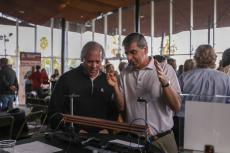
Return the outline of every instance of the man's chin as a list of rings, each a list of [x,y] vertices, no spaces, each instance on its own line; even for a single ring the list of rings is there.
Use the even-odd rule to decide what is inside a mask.
[[[129,63],[129,65],[135,68],[138,67],[138,64],[133,63]]]
[[[89,77],[92,78],[96,77],[97,75],[97,73],[96,73],[92,72],[94,73],[89,73]]]

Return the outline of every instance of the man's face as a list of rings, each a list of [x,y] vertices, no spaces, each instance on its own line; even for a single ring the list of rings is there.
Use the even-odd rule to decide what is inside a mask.
[[[87,52],[89,53],[87,53],[83,63],[84,66],[86,71],[90,78],[95,78],[100,70],[101,66],[102,58],[101,52],[97,49],[93,49],[89,51]]]
[[[128,47],[125,47],[125,53],[127,57],[127,59],[129,63],[129,64],[133,65],[136,69],[140,69],[146,66],[146,65],[148,58],[146,58],[147,56],[147,51],[148,53],[147,47],[145,47],[142,49],[138,47],[136,42],[131,43]]]

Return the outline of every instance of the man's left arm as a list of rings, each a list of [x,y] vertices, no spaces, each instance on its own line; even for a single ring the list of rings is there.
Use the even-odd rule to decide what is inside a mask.
[[[163,71],[163,70],[160,65],[155,59],[154,62],[158,76],[159,80],[161,84],[164,96],[166,98],[167,104],[174,112],[179,112],[181,107],[181,99],[178,92],[171,86],[170,82]],[[172,80],[173,81],[177,80],[176,75],[177,74],[170,76]],[[170,73],[174,73],[176,72],[172,72]]]

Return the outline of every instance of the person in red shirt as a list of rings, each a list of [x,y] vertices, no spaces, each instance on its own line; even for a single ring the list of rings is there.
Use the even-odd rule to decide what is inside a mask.
[[[48,75],[44,67],[41,71],[41,83],[44,84],[49,84],[49,80]]]
[[[41,86],[42,81],[41,77],[40,66],[38,65],[36,65],[36,71],[32,73],[29,77],[29,78],[32,82],[32,90],[36,91],[39,95],[39,91]]]

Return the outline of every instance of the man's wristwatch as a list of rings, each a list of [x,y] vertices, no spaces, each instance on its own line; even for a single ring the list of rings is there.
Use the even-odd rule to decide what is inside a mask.
[[[165,83],[167,84],[162,84],[162,88],[165,88],[169,86],[170,84],[170,82]]]

